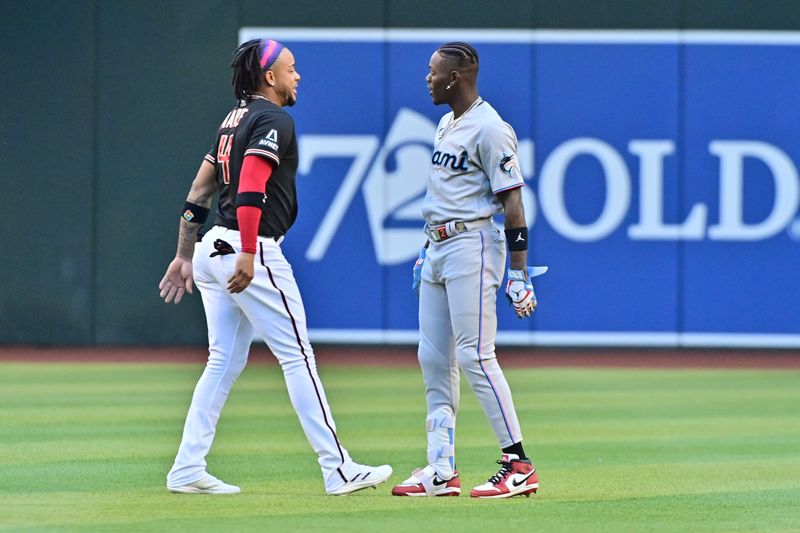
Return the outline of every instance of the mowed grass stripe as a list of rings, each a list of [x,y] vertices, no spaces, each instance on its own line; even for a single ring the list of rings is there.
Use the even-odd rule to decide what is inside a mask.
[[[343,442],[358,461],[372,463],[390,462],[396,469],[388,485],[344,498],[325,497],[318,465],[290,406],[280,370],[273,366],[250,366],[236,385],[223,415],[208,469],[242,486],[245,493],[231,497],[181,496],[166,493],[163,478],[173,459],[194,384],[202,369],[195,365],[81,364],[45,364],[0,363],[0,528],[19,530],[283,530],[402,531],[439,529],[486,532],[511,517],[551,531],[800,531],[800,517],[792,510],[800,496],[800,371],[736,370],[512,369],[507,371],[529,450],[541,473],[542,490],[538,496],[507,501],[479,501],[468,498],[428,499],[392,498],[388,489],[425,461],[424,389],[419,368],[326,367],[320,370]],[[466,491],[495,472],[497,449],[481,409],[462,379],[462,400],[457,431],[458,465]]]

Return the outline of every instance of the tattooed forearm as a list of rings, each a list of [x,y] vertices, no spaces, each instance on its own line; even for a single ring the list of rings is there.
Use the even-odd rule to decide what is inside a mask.
[[[191,203],[205,207],[210,209],[213,196],[217,189],[217,185],[215,177],[215,167],[206,161],[203,161],[191,186],[187,199]],[[193,255],[194,248],[201,225],[196,223],[188,222],[181,217],[180,224],[176,256],[191,260]]]
[[[200,188],[193,184],[186,201],[208,208],[210,208],[215,190],[209,187]]]
[[[175,255],[191,261],[193,256],[194,246],[197,240],[197,236],[201,225],[194,223],[185,222],[182,218],[180,222],[177,251]]]

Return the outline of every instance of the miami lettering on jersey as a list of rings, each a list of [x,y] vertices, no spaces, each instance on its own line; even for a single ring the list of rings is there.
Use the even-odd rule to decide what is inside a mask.
[[[465,150],[460,153],[458,157],[452,154],[445,152],[437,151],[433,152],[432,160],[432,164],[437,166],[444,167],[449,165],[451,169],[467,171],[469,170],[469,165],[467,161],[468,157],[467,151]]]

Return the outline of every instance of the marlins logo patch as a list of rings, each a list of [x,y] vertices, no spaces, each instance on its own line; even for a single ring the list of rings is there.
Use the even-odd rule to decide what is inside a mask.
[[[513,154],[509,155],[503,152],[503,156],[499,164],[501,171],[507,174],[511,173],[515,165],[514,156]]]

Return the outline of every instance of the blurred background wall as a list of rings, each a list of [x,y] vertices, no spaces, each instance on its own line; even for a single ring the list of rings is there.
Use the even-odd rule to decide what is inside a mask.
[[[405,0],[272,1],[268,0],[0,1],[0,163],[2,207],[0,242],[0,343],[48,345],[139,344],[204,344],[205,324],[198,295],[176,307],[166,307],[158,298],[157,284],[174,252],[180,205],[218,123],[231,104],[228,63],[242,27],[479,28],[516,29],[649,29],[800,30],[800,3],[790,0],[676,0],[672,1],[600,0],[481,1],[437,2]],[[797,108],[784,110],[797,117]]]

